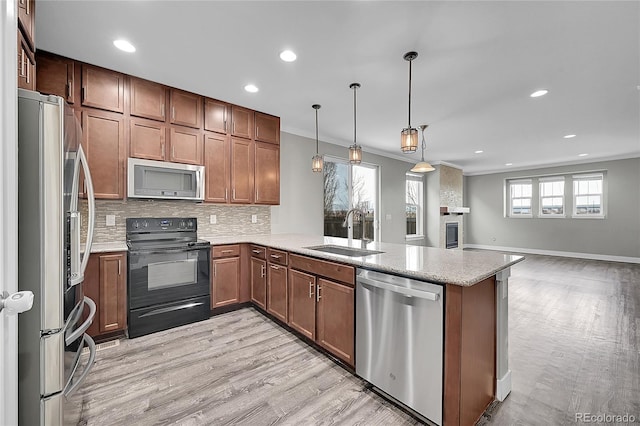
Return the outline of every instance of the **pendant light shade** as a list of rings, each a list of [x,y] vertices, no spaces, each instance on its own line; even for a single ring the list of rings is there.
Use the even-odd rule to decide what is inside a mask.
[[[357,144],[356,131],[356,90],[362,86],[358,83],[352,83],[349,87],[353,89],[354,97],[354,143],[349,148],[349,162],[352,164],[360,164],[362,160],[362,150],[361,146]]]
[[[323,172],[323,158],[318,152],[318,111],[322,106],[318,104],[314,104],[311,108],[315,109],[316,129],[316,155],[312,157],[312,172]]]
[[[412,61],[418,56],[417,52],[411,51],[413,52],[408,52],[404,55],[404,59],[409,62],[409,85],[408,108],[408,126],[401,131],[401,149],[403,153],[407,153],[416,152],[418,145],[418,134],[416,128],[411,127],[411,93],[412,71]]]
[[[422,173],[430,172],[435,170],[435,168],[427,162],[424,161],[424,153],[426,146],[424,135],[424,131],[429,125],[421,125],[420,128],[422,132],[422,150],[421,161],[419,162],[410,170],[411,172]]]

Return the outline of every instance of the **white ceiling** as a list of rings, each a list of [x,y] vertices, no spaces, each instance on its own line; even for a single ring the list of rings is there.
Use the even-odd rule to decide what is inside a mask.
[[[36,43],[38,48],[280,116],[283,131],[315,138],[315,115],[311,105],[319,102],[320,139],[346,146],[353,142],[353,94],[348,84],[358,81],[358,142],[368,151],[416,162],[420,154],[403,155],[399,149],[399,133],[407,124],[408,63],[402,57],[410,49],[420,53],[413,63],[412,126],[428,123],[426,160],[460,165],[467,174],[603,159],[640,156],[640,2],[508,1],[252,1],[37,1]],[[125,37],[137,47],[137,53],[129,54],[114,49],[112,40]],[[281,62],[279,52],[288,47],[299,55],[295,63]],[[549,95],[533,99],[528,95],[539,87],[549,89]],[[250,81],[260,88],[259,93],[249,94],[242,89]],[[562,139],[565,134],[577,134],[574,139]]]

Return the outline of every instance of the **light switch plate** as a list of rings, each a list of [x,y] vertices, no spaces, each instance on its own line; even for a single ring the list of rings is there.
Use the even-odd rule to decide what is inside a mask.
[[[115,215],[106,215],[106,226],[115,226]]]
[[[217,215],[213,214],[211,214],[210,217],[210,224],[216,224],[217,222]]]
[[[257,215],[253,214],[252,216],[251,214],[251,222],[253,223],[257,223]]]

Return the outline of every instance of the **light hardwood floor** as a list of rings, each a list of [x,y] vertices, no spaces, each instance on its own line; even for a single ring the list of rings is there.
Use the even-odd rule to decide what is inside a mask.
[[[216,316],[206,321],[131,340],[123,340],[119,346],[98,352],[95,367],[76,397],[83,400],[82,425],[148,425],[301,424],[390,425],[419,424],[416,420],[364,387],[364,383],[252,308]],[[513,267],[509,291],[510,366],[512,371],[513,389],[509,397],[484,417],[480,423],[504,425],[574,424],[576,413],[635,415],[637,422],[640,416],[640,265],[527,255],[527,259]]]

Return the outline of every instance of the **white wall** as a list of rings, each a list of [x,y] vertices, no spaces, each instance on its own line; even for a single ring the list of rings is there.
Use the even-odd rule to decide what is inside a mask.
[[[311,168],[311,159],[315,152],[315,140],[281,132],[281,167],[280,171],[281,191],[281,204],[272,208],[271,214],[272,226],[272,233],[287,233],[291,232],[308,234],[323,235],[323,173],[312,173]],[[373,154],[366,152],[366,146],[362,162],[378,165],[381,185],[380,196],[380,210],[378,218],[381,225],[380,234],[382,242],[404,243],[406,234],[405,210],[406,172],[412,167],[410,163]],[[347,158],[347,148],[332,144],[322,142],[318,145],[320,153],[342,158]],[[420,242],[411,241],[412,245]],[[388,214],[392,219],[386,220]]]
[[[640,158],[628,159],[513,172],[465,177],[465,205],[470,206],[470,214],[465,215],[466,236],[466,245],[494,246],[609,256],[640,258]],[[539,218],[512,218],[504,217],[503,208],[503,191],[505,179],[549,174],[578,173],[595,170],[606,170],[605,184],[607,203],[605,219]],[[571,197],[572,189],[568,187],[564,197]]]

